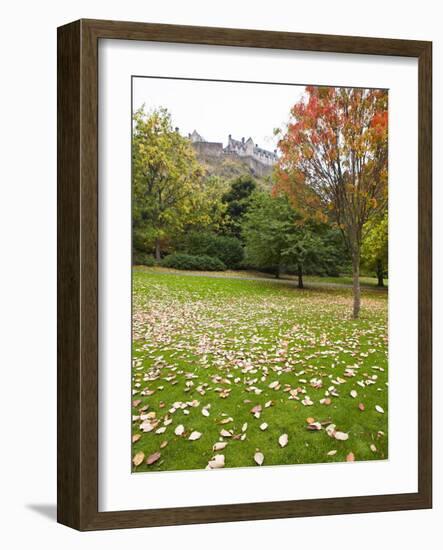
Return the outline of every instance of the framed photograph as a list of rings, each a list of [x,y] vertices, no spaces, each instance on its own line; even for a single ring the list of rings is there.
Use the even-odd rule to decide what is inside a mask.
[[[432,46],[431,42],[89,20],[80,20],[58,28],[58,522],[80,530],[91,530],[430,508],[432,504],[431,323]]]

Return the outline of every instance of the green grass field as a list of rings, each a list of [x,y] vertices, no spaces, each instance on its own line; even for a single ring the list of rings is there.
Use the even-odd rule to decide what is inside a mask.
[[[275,277],[267,273],[249,270],[228,270],[220,272],[205,272],[197,271],[191,272],[157,266],[153,267],[137,266],[136,270],[152,273],[162,274],[173,273],[180,274],[185,276],[192,274],[199,276],[204,276],[230,278],[255,278],[275,280]],[[327,285],[339,285],[352,286],[352,276],[329,277],[310,275],[304,275],[303,279],[306,286],[314,284]],[[374,277],[361,276],[360,283],[362,287],[377,287],[377,279]],[[282,274],[280,281],[297,281],[296,275]],[[384,279],[384,284],[387,289],[388,286],[388,279]]]
[[[157,273],[136,268],[133,273],[133,471],[204,469],[215,455],[224,455],[224,467],[258,467],[254,457],[258,452],[263,454],[263,466],[274,465],[386,459],[388,455],[387,293],[363,290],[361,319],[354,321],[350,318],[352,297],[350,288],[323,288],[299,290],[291,283]],[[279,437],[287,433],[288,442],[283,448],[279,443]],[[222,450],[212,450],[217,441],[228,443]]]

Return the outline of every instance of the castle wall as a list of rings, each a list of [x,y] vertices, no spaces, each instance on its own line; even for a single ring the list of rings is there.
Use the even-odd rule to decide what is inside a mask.
[[[198,154],[206,156],[215,157],[221,157],[223,154],[223,144],[215,142],[194,142],[192,145]]]
[[[234,159],[241,159],[249,168],[252,174],[261,177],[265,176],[271,173],[275,160],[274,156],[270,153],[255,146],[251,138],[245,142],[243,137],[242,141],[236,141],[229,136],[228,140],[228,144],[225,149],[222,143],[216,142],[205,142],[195,130],[189,137],[197,154],[203,157],[221,158],[222,157],[230,157]]]
[[[242,157],[244,162],[246,162],[249,167],[255,176],[262,177],[267,175],[272,172],[273,165],[265,164],[254,157],[250,156]]]

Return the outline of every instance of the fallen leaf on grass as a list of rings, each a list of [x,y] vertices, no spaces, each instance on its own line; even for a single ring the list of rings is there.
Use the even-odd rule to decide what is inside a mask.
[[[379,405],[376,405],[375,407],[376,411],[382,414],[384,413],[384,409]]]
[[[335,428],[336,428],[335,424],[331,424],[327,426],[325,430],[328,436],[333,437],[335,433]]]
[[[254,456],[254,459],[256,463],[260,466],[262,465],[264,461],[264,457],[263,453],[259,452],[256,452]]]
[[[356,398],[357,396],[358,395],[356,390],[351,390],[350,395],[352,398]]]
[[[286,446],[288,442],[288,434],[285,433],[280,436],[278,440],[279,444],[282,448]]]
[[[162,449],[166,447],[168,445],[168,441],[166,440],[165,440],[160,444],[160,448],[162,448]]]
[[[260,429],[263,431],[267,429],[268,428],[268,424],[267,423],[263,423],[260,425]]]
[[[373,444],[371,444],[370,447],[371,451],[375,453],[376,451],[377,453],[377,449],[375,445]]]
[[[223,437],[232,437],[232,432],[225,429],[223,429],[220,431],[220,435]]]
[[[178,425],[175,429],[174,433],[179,436],[183,434],[185,430],[184,426],[182,425]]]
[[[202,434],[201,433],[197,431],[193,431],[190,435],[188,439],[192,441],[197,440],[201,437]]]
[[[353,453],[351,451],[346,457],[346,461],[349,462],[353,462],[355,461],[355,457]]]
[[[213,451],[217,451],[222,450],[228,445],[228,442],[216,442],[213,446]]]
[[[207,469],[212,469],[223,468],[225,465],[225,459],[224,455],[218,454],[217,454],[208,462]]]
[[[331,450],[326,454],[329,456],[334,456],[337,452],[337,450]]]
[[[340,431],[336,431],[334,434],[335,439],[343,441],[347,440],[349,437],[350,436],[346,433]]]
[[[158,461],[161,455],[162,454],[158,451],[147,457],[146,463],[147,465],[151,465],[157,461]]]
[[[365,405],[363,403],[359,403],[358,407],[360,411],[364,411],[365,409]]]
[[[308,424],[307,427],[308,430],[313,431],[321,430],[322,428],[322,427],[321,423],[317,422],[315,422]]]
[[[134,434],[132,437],[132,443],[135,443],[141,439],[141,434]]]
[[[136,467],[140,465],[143,461],[145,457],[144,453],[141,451],[140,451],[136,453],[133,458],[133,463]]]
[[[140,430],[144,432],[149,432],[153,430],[157,424],[152,424],[151,422],[147,421],[146,421],[139,425]]]

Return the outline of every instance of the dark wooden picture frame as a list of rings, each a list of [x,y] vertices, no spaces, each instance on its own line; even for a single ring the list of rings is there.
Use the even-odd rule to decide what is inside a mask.
[[[432,504],[432,375],[431,369],[432,277],[432,105],[432,42],[418,41],[183,26],[92,20],[80,20],[58,28],[58,382],[58,522],[80,530],[92,530],[339,514],[431,508]],[[98,184],[98,43],[100,39],[117,39],[343,53],[409,57],[418,58],[418,87],[419,91],[418,148],[419,279],[418,390],[418,492],[414,493],[193,507],[107,512],[98,512]]]

